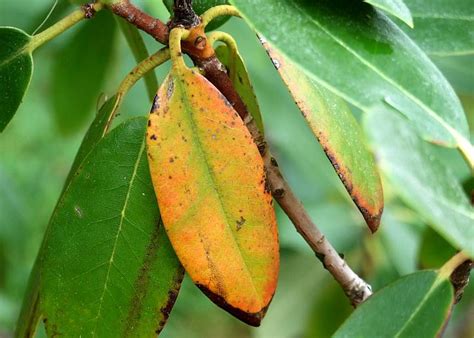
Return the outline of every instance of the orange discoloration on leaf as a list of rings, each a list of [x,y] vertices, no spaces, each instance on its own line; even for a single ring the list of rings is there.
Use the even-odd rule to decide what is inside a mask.
[[[257,148],[239,116],[219,91],[196,71],[182,67],[174,67],[172,71],[159,90],[150,118],[147,140],[151,173],[164,224],[172,244],[181,262],[192,279],[213,301],[242,320],[252,325],[259,325],[274,294],[278,277],[279,261],[277,230],[271,195],[265,191],[265,178],[263,162]]]
[[[379,227],[384,205],[382,185],[373,157],[366,147],[361,129],[344,101],[310,79],[289,60],[267,42],[262,40],[263,44],[273,63],[284,81],[312,131],[322,146],[327,156],[343,184],[362,214],[371,231],[375,232]]]

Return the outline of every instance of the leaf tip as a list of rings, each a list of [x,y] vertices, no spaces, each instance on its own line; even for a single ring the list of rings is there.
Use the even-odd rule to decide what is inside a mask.
[[[265,315],[269,305],[271,301],[264,307],[258,312],[254,313],[250,313],[243,310],[235,307],[228,303],[225,298],[215,293],[210,290],[205,286],[200,284],[196,284],[199,289],[213,302],[218,306],[245,323],[251,326],[259,327]]]

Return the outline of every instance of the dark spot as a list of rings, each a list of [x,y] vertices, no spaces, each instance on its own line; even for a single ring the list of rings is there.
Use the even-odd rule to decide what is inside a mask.
[[[277,189],[273,192],[273,196],[277,199],[281,199],[284,195],[286,190],[278,188],[280,189]]]
[[[241,216],[240,218],[241,219],[236,221],[237,227],[237,231],[239,231],[242,227],[245,224],[246,220],[245,218]]]
[[[148,127],[152,126],[151,125],[151,120],[148,120]]]
[[[157,95],[155,95],[152,106],[151,111],[151,112],[155,112],[160,107],[159,102],[159,96]]]
[[[167,90],[167,96],[168,100],[170,99],[174,91],[174,81],[171,79],[170,79]]]
[[[317,251],[315,254],[318,259],[320,260],[323,265],[324,268],[327,269],[327,267],[325,263],[325,255],[321,253],[317,253]]]
[[[243,84],[243,80],[241,76],[240,75],[239,73],[238,78],[239,82],[242,84]]]
[[[155,134],[152,134],[150,137],[151,140],[157,140],[157,138]]]
[[[275,167],[278,167],[278,164],[275,158],[271,157],[271,165]]]
[[[167,179],[170,179],[171,181],[172,177],[171,175],[167,177],[169,178]]]
[[[174,162],[174,158],[172,157],[170,157],[169,160],[170,163],[173,163]]]

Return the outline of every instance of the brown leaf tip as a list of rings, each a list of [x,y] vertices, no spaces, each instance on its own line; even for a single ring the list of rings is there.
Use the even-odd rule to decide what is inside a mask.
[[[369,212],[367,209],[361,206],[356,201],[356,204],[361,212],[372,234],[374,234],[378,229],[380,225],[382,215],[383,211],[383,206],[377,211],[379,212],[373,213]]]
[[[246,312],[227,303],[223,297],[212,292],[207,287],[200,284],[196,284],[197,287],[213,302],[218,306],[245,323],[252,326],[256,327],[260,326],[261,322],[265,315],[269,304],[260,311],[256,313],[250,313]]]

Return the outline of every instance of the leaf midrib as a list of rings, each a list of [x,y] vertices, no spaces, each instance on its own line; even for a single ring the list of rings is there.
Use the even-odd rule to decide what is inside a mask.
[[[416,316],[421,310],[429,298],[432,293],[440,286],[443,281],[439,279],[439,277],[434,280],[432,285],[428,291],[422,299],[418,305],[407,320],[406,320],[404,325],[395,333],[394,338],[399,338],[400,336],[410,323],[411,320],[416,317]]]
[[[95,337],[97,332],[97,328],[102,309],[103,302],[107,288],[109,280],[111,268],[113,266],[115,253],[119,237],[122,230],[123,224],[126,218],[126,211],[131,193],[134,186],[134,182],[137,176],[138,168],[141,161],[142,155],[145,148],[145,141],[146,140],[142,139],[141,147],[134,165],[133,171],[130,180],[124,202],[123,207],[121,211],[121,215],[120,220],[111,255],[110,259],[109,259],[107,272],[101,297],[99,303],[99,307],[97,315],[94,320],[96,321],[95,327],[92,333],[92,336]]]
[[[214,172],[209,164],[209,160],[202,144],[201,140],[199,136],[197,125],[192,110],[189,110],[190,103],[187,95],[182,95],[183,101],[185,101],[185,109],[189,118],[191,128],[194,134],[197,145],[198,150],[201,154],[204,162],[207,169],[208,177],[212,184],[212,188],[217,196],[221,210],[226,218],[227,222],[226,230],[231,233],[231,236],[238,250],[238,252],[249,276],[253,290],[258,299],[260,298],[255,285],[253,282],[253,277],[247,264],[247,263],[242,254],[240,246],[230,228],[229,223],[230,218],[224,206],[222,194],[219,188],[216,183],[216,180]],[[179,84],[180,89],[181,88],[182,92],[187,93],[186,88]],[[260,306],[262,303],[262,299],[260,299]]]

